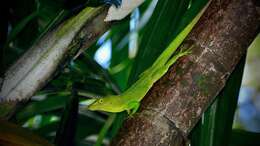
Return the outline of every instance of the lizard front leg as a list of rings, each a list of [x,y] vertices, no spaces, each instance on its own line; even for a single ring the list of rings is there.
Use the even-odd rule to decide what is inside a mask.
[[[127,106],[128,106],[127,109],[127,111],[128,115],[132,116],[135,112],[136,113],[139,108],[140,104],[140,102],[136,101],[133,101],[129,102]]]

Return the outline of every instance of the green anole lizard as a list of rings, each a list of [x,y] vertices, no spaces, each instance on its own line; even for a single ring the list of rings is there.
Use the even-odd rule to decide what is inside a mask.
[[[176,62],[179,58],[186,55],[190,53],[190,48],[183,52],[182,50],[174,55],[173,55],[177,49],[198,21],[201,16],[207,7],[209,3],[199,13],[177,36],[156,60],[151,67],[150,67],[142,73],[137,81],[129,88],[125,92],[120,95],[109,95],[103,98],[97,99],[89,99],[93,101],[88,107],[89,110],[95,111],[95,110],[111,112],[118,112],[127,111],[129,115],[135,113],[138,109],[141,101],[152,86],[155,82],[161,78],[168,70],[170,66]]]

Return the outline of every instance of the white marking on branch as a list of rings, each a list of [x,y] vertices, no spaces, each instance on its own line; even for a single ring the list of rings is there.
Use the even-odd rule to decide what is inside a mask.
[[[111,6],[108,11],[108,13],[104,21],[107,21],[120,20],[124,18],[129,14],[136,8],[142,4],[145,0],[122,0],[122,3],[120,7],[118,8],[114,7],[116,6]]]
[[[99,9],[85,8],[87,9],[82,10],[78,15],[68,20],[64,24],[53,31],[49,33],[36,43],[12,66],[8,70],[5,74],[0,94],[0,101],[11,101],[20,100],[24,99],[29,98],[48,81],[66,54],[68,53],[70,44],[78,32],[89,18],[90,14]]]

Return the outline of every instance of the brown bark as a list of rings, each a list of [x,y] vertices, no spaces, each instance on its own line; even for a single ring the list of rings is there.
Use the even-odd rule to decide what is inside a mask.
[[[143,100],[140,112],[133,117],[125,121],[124,125],[121,129],[118,136],[113,140],[112,145],[137,146],[167,145],[176,146],[184,145],[186,137],[200,118],[202,114],[224,86],[229,76],[246,51],[248,46],[256,35],[257,28],[259,27],[259,16],[257,16],[255,5],[249,0],[228,0],[224,1],[214,0],[210,5],[203,16],[185,41],[183,45],[192,43],[194,46],[192,50],[192,54],[184,57],[171,67],[167,74],[155,84]]]

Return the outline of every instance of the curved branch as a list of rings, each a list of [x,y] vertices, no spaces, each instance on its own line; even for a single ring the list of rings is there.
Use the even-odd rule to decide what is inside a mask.
[[[76,16],[64,22],[60,26],[49,32],[37,42],[13,65],[8,69],[5,75],[1,89],[0,96],[1,106],[0,113],[1,113],[0,117],[8,117],[15,109],[20,100],[29,98],[45,85],[46,85],[53,76],[57,68],[63,64],[67,60],[71,59],[81,47],[88,47],[101,35],[107,30],[111,27],[109,22],[104,22],[104,19],[107,13],[107,7],[100,7],[98,8],[87,8],[83,10]]]

